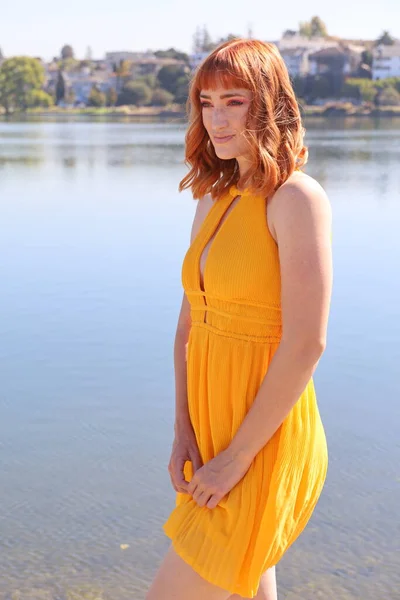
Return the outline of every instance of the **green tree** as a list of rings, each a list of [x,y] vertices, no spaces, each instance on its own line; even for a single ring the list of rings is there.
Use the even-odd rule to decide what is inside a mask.
[[[154,55],[159,58],[170,58],[178,60],[182,60],[188,63],[189,63],[189,55],[181,51],[179,51],[171,47],[170,49],[166,50],[159,50],[154,52]]]
[[[381,44],[384,45],[393,45],[395,42],[394,38],[391,36],[389,32],[385,30],[382,34],[376,41],[375,45],[377,46]]]
[[[94,84],[91,89],[88,99],[87,105],[91,107],[102,107],[106,105],[106,97],[105,93],[101,92],[101,91],[96,84]]]
[[[157,77],[160,86],[170,92],[171,94],[176,95],[178,91],[178,86],[182,85],[181,77],[185,77],[187,71],[180,65],[166,65],[159,70]]]
[[[66,90],[65,82],[63,74],[61,70],[59,70],[56,85],[55,96],[56,104],[58,105],[65,97],[65,88]]]
[[[28,97],[28,107],[43,107],[48,108],[54,106],[54,100],[52,96],[43,90],[33,89],[30,93]]]
[[[310,38],[317,37],[325,37],[328,35],[326,26],[322,20],[318,16],[314,16],[309,22],[301,22],[299,26],[299,32],[302,36]]]
[[[174,98],[175,102],[179,104],[185,104],[187,100],[189,91],[189,76],[190,75],[186,74],[179,77],[176,82],[176,86]]]
[[[380,94],[379,99],[379,106],[400,106],[400,94],[394,87],[390,86],[389,87],[383,88]]]
[[[71,45],[64,45],[61,50],[61,58],[64,60],[70,58],[74,58],[74,53],[73,49]]]
[[[169,92],[163,89],[159,88],[158,88],[153,91],[151,99],[151,105],[154,106],[165,106],[173,102],[174,98],[174,96]]]
[[[111,107],[116,105],[118,97],[118,95],[114,87],[111,87],[107,89],[106,94],[106,106]]]
[[[124,86],[118,96],[117,103],[118,106],[125,105],[130,105],[143,106],[150,103],[152,95],[152,91],[148,86],[143,83],[134,81],[128,81]]]
[[[157,76],[153,73],[148,73],[150,74],[143,75],[137,78],[135,78],[135,81],[141,82],[143,83],[153,90],[157,88],[158,84]]]
[[[43,66],[37,59],[23,56],[9,58],[0,65],[0,103],[4,108],[7,114],[14,110],[20,110],[25,111],[29,105],[29,99],[32,91],[41,89],[45,80],[45,74]]]

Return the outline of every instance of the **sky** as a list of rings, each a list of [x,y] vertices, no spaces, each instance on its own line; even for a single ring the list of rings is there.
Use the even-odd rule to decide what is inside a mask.
[[[77,58],[84,58],[90,46],[93,58],[103,58],[106,51],[141,51],[174,48],[187,52],[192,52],[193,37],[197,26],[206,26],[214,41],[231,33],[238,36],[257,38],[268,41],[278,40],[285,29],[297,29],[300,21],[308,21],[314,16],[318,16],[325,22],[329,34],[349,39],[376,39],[384,30],[388,30],[395,38],[400,38],[400,2],[396,0],[382,0],[368,9],[366,4],[339,0],[324,3],[319,0],[289,0],[274,2],[266,0],[231,0],[227,2],[212,0],[203,0],[191,3],[183,0],[148,0],[142,3],[137,0],[121,0],[112,3],[108,0],[70,0],[60,3],[49,0],[20,0],[12,2],[0,0],[0,7],[4,3],[0,21],[0,47],[5,56],[22,55],[37,56],[47,60],[59,55],[63,44],[71,44]]]

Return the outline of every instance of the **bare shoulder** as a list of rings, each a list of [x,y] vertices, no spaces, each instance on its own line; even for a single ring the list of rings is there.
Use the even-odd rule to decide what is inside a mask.
[[[193,221],[191,233],[191,243],[198,233],[204,220],[206,217],[213,204],[214,203],[212,199],[211,194],[207,194],[198,200]]]
[[[329,199],[324,189],[317,180],[302,172],[294,172],[290,178],[272,195],[268,202],[268,221],[272,234],[277,242],[279,235],[279,230],[288,229],[296,229],[298,234],[302,230],[305,232],[318,223],[323,228],[330,229],[331,223],[331,207]]]

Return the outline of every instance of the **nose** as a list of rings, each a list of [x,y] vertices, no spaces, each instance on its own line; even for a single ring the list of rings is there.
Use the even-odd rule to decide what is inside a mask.
[[[214,130],[217,130],[226,127],[228,124],[228,119],[227,119],[225,111],[222,109],[214,109],[212,113],[212,126]]]

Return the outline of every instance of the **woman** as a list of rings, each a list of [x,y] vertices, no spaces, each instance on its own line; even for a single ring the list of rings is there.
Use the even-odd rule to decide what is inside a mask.
[[[327,445],[317,405],[312,376],[325,347],[331,288],[331,213],[328,199],[320,184],[300,170],[308,160],[299,110],[285,65],[275,45],[255,40],[236,39],[221,45],[200,64],[192,79],[188,101],[190,122],[186,138],[186,159],[191,168],[180,184],[180,190],[190,187],[198,202],[192,229],[191,242],[182,264],[183,299],[174,346],[176,393],[175,437],[169,467],[172,484],[177,493],[176,504],[163,528],[172,543],[147,595],[147,600],[237,600],[241,598],[276,600],[275,565],[305,527],[320,496],[327,472]]]

